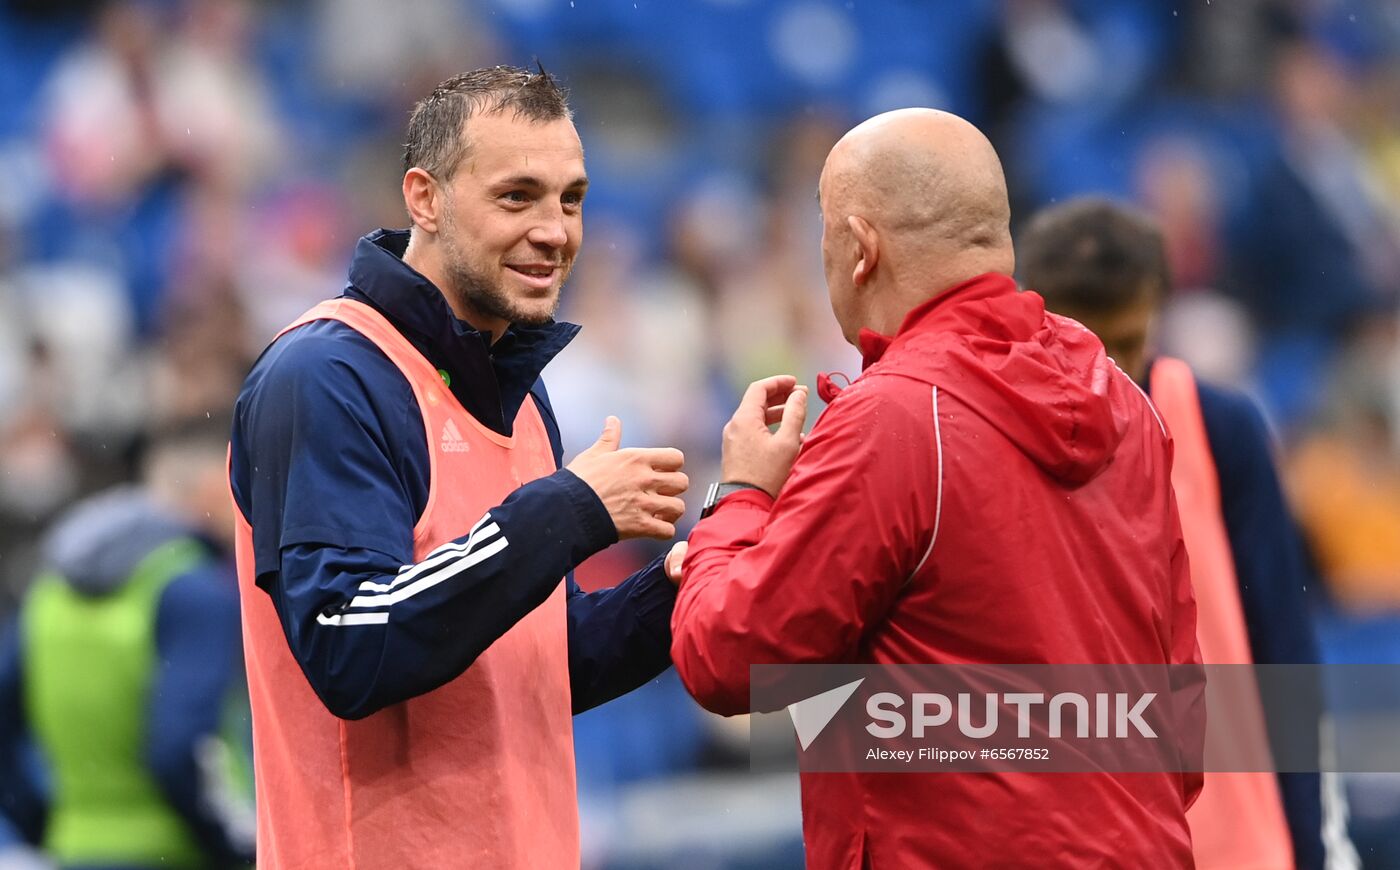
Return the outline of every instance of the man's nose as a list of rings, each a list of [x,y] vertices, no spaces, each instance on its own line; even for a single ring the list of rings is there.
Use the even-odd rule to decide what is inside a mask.
[[[568,234],[562,210],[556,210],[553,214],[541,215],[541,219],[532,228],[527,237],[530,242],[538,246],[554,248],[564,247],[568,240]]]

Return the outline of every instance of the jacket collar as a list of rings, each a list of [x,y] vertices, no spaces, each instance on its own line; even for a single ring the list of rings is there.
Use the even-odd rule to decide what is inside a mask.
[[[862,355],[862,372],[876,363],[893,347],[903,343],[914,335],[938,331],[970,332],[975,331],[1002,331],[1007,327],[1024,329],[1038,323],[1044,306],[1029,306],[1037,311],[1008,310],[1011,306],[987,305],[1003,296],[1018,294],[1017,287],[1012,277],[997,273],[985,273],[946,289],[908,312],[894,336],[888,336],[863,327],[856,338]],[[817,393],[823,401],[831,403],[844,387],[833,379],[840,376],[849,385],[850,379],[839,373],[820,373],[817,377]],[[1025,322],[1013,325],[1007,319]],[[999,328],[988,329],[999,322]]]
[[[553,322],[537,327],[513,326],[492,346],[489,336],[456,317],[439,288],[402,260],[409,238],[408,231],[380,229],[360,239],[350,266],[347,294],[367,302],[386,316],[434,366],[447,374],[448,386],[466,410],[487,427],[509,435],[515,415],[545,366],[575,337],[581,327],[570,323]]]
[[[893,345],[902,344],[912,334],[945,331],[960,332],[983,331],[991,320],[1000,320],[1012,312],[993,311],[986,304],[1000,297],[1018,293],[1016,282],[1011,277],[998,273],[986,273],[950,287],[909,311],[894,336],[888,336],[863,328],[858,335],[863,370],[876,363]]]

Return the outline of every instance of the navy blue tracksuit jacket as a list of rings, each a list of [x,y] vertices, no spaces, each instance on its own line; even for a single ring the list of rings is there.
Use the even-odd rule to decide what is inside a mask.
[[[533,608],[580,562],[618,540],[614,526],[600,500],[583,481],[564,469],[519,488],[489,513],[507,538],[532,542],[529,547],[511,547],[454,575],[452,581],[390,605],[386,624],[345,626],[317,621],[342,610],[366,580],[384,582],[415,562],[412,532],[429,496],[429,457],[422,418],[407,379],[371,341],[338,321],[317,321],[274,341],[255,364],[237,400],[231,446],[231,484],[237,504],[252,526],[257,585],[272,598],[294,656],[318,696],[336,716],[355,719],[440,686],[462,673],[486,648]],[[387,317],[442,374],[457,400],[483,425],[506,435],[526,395],[535,396],[559,465],[562,454],[558,427],[540,376],[541,369],[575,336],[579,327],[564,323],[512,328],[495,343],[454,316],[440,290],[402,261],[409,233],[381,230],[359,240],[343,295],[371,305]],[[670,617],[676,594],[659,559],[613,588],[585,595],[568,576],[569,667],[575,714],[643,685],[669,667]]]

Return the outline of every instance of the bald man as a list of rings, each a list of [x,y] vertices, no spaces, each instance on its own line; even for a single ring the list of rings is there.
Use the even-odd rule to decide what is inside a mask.
[[[690,540],[673,621],[673,660],[688,689],[708,709],[731,715],[749,709],[750,665],[774,663],[1198,663],[1194,605],[1170,480],[1170,440],[1141,391],[1107,359],[1100,341],[1075,322],[1047,313],[1039,295],[1016,292],[1006,187],[998,158],[985,137],[961,118],[930,110],[905,110],[875,117],[850,131],[832,150],[820,179],[824,264],[832,308],[845,336],[863,355],[863,374],[839,393],[825,375],[817,383],[829,407],[803,442],[806,391],[785,375],[754,383],[724,430],[722,480]],[[1184,811],[1199,790],[1199,776],[1168,773],[802,773],[804,829],[809,867],[1190,867],[1192,858]]]

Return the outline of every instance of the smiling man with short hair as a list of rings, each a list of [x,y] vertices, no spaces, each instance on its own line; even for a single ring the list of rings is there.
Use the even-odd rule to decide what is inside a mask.
[[[567,575],[582,560],[624,537],[672,538],[687,483],[677,449],[619,449],[620,422],[609,417],[599,441],[561,470],[561,439],[539,373],[579,330],[552,318],[582,239],[582,205],[587,184],[582,148],[562,91],[545,72],[501,67],[466,73],[442,83],[413,110],[402,188],[412,230],[378,231],[359,240],[344,294],[319,305],[284,330],[254,366],[238,399],[229,477],[239,514],[238,559],[255,742],[260,867],[562,867],[580,864],[570,716],[646,683],[667,667],[674,588],[660,559],[612,589],[584,595]]]

